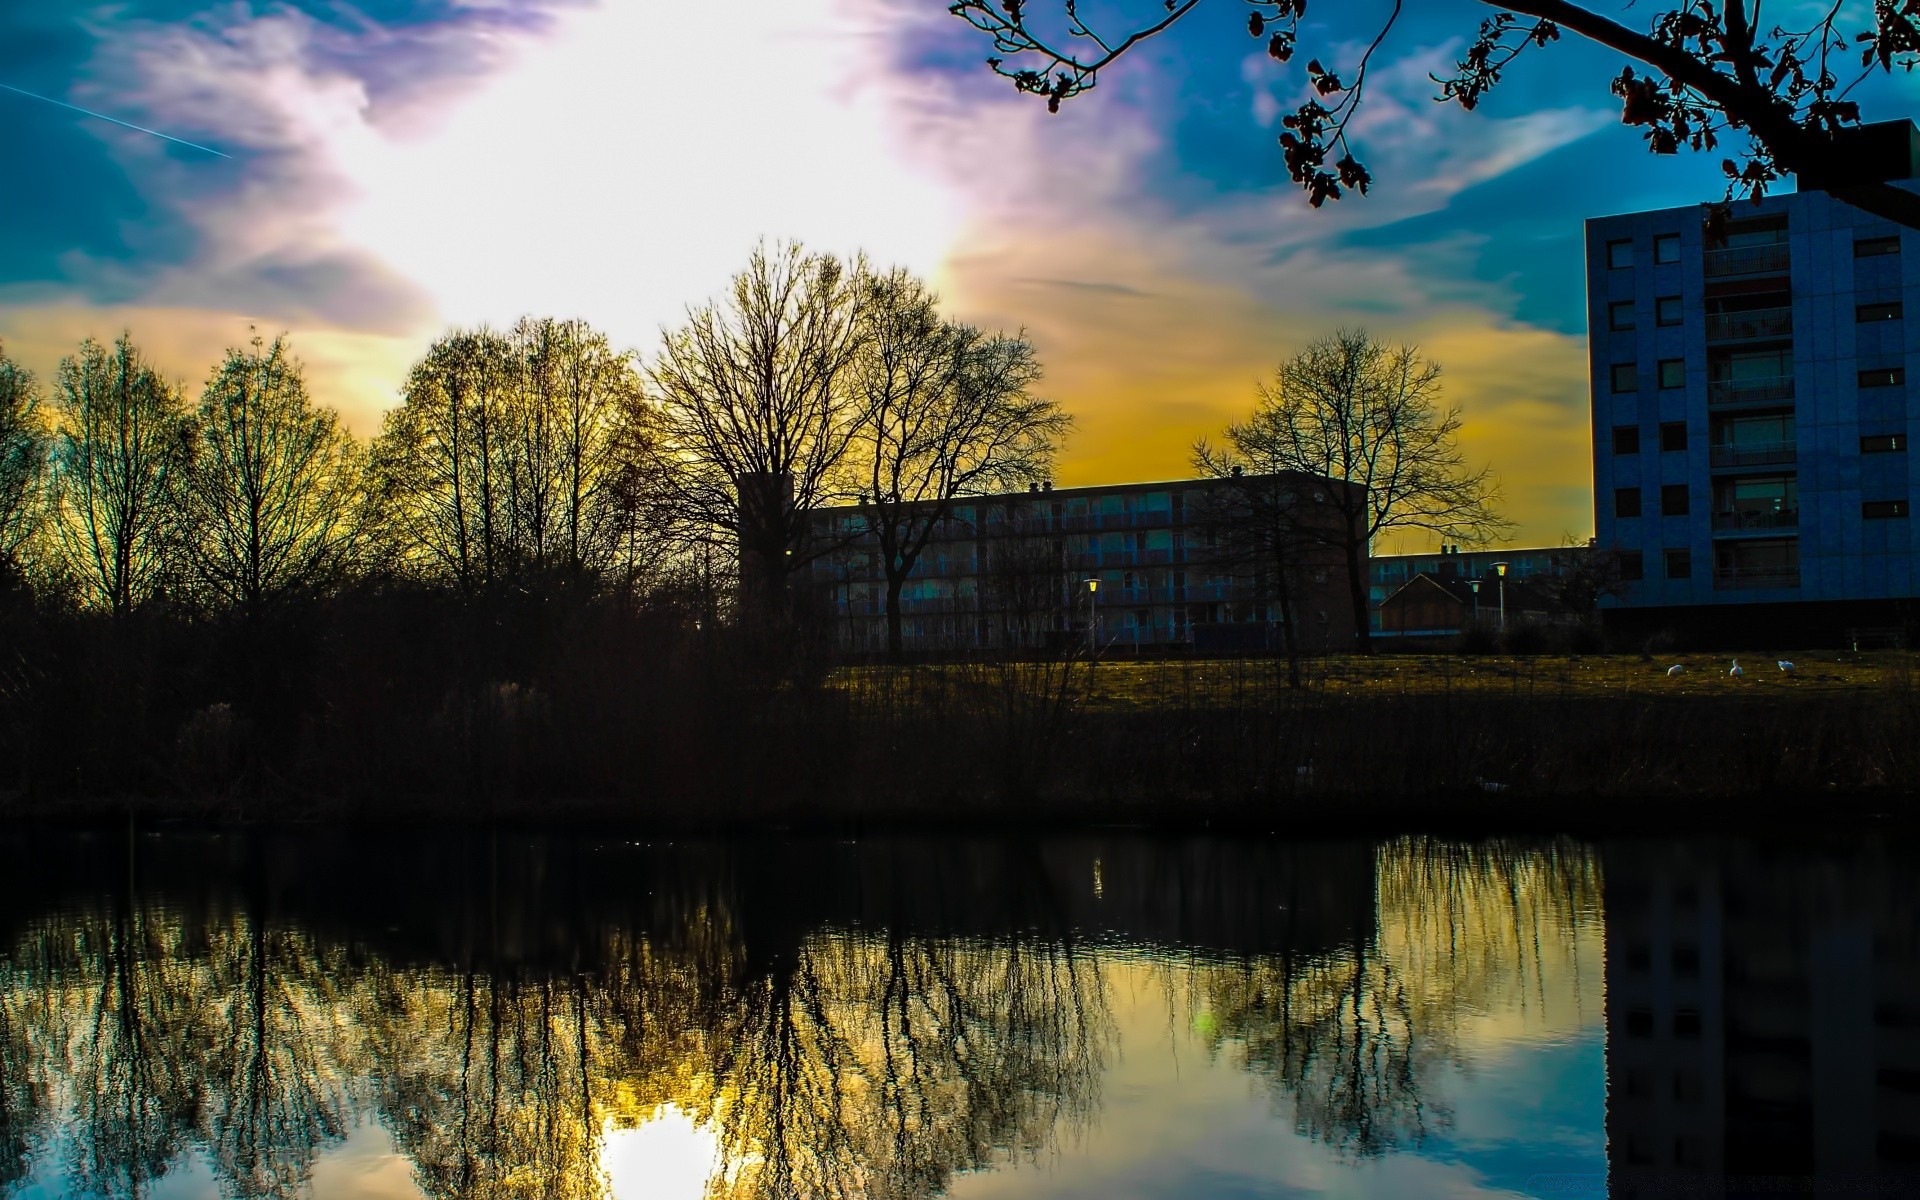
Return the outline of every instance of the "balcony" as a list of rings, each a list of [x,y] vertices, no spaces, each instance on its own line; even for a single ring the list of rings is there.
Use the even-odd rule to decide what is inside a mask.
[[[1792,310],[1790,306],[1707,314],[1706,339],[1711,342],[1750,341],[1774,339],[1790,336],[1792,331]]]
[[[1716,569],[1714,575],[1715,590],[1778,588],[1797,588],[1800,584],[1800,576],[1797,567],[1774,567],[1747,566],[1743,567],[1721,567]]]
[[[1756,443],[1736,445],[1715,445],[1711,447],[1711,466],[1715,468],[1731,468],[1790,463],[1795,462],[1797,457],[1797,444],[1792,442]]]
[[[1741,406],[1762,403],[1774,403],[1793,399],[1795,394],[1794,378],[1789,375],[1769,377],[1712,380],[1709,384],[1708,401],[1711,407]]]
[[[1787,272],[1790,264],[1788,244],[1780,243],[1712,249],[1704,253],[1704,274],[1708,277],[1722,277]]]
[[[1732,532],[1754,530],[1771,530],[1798,527],[1798,509],[1794,508],[1775,508],[1716,511],[1712,515],[1712,529],[1716,532]]]

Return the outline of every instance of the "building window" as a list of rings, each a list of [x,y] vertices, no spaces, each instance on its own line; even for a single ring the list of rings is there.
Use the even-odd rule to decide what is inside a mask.
[[[1687,427],[1685,422],[1668,422],[1660,424],[1660,439],[1662,452],[1684,452],[1687,447]]]
[[[1902,385],[1904,381],[1904,369],[1900,367],[1889,367],[1858,371],[1858,386],[1863,388]]]
[[[1687,516],[1690,510],[1689,499],[1690,494],[1688,485],[1683,484],[1661,486],[1661,511],[1664,516]]]
[[[1896,235],[1857,239],[1854,244],[1854,256],[1858,258],[1873,257],[1900,253],[1900,238]]]
[[[1607,265],[1611,269],[1623,269],[1632,267],[1632,239],[1609,240],[1606,244]]]
[[[1691,577],[1691,550],[1687,548],[1669,548],[1664,551],[1665,574],[1668,579],[1687,579]]]
[[[1891,500],[1867,501],[1862,504],[1862,518],[1867,519],[1879,519],[1902,518],[1909,516],[1908,501],[1901,499]]]
[[[1654,239],[1654,261],[1658,264],[1670,264],[1680,262],[1680,234],[1657,235]]]
[[[1615,490],[1615,515],[1619,518],[1633,518],[1641,515],[1641,494],[1638,488],[1622,488]]]
[[[1611,390],[1616,394],[1637,391],[1637,363],[1619,363],[1612,365],[1610,374]]]
[[[1680,359],[1661,360],[1658,364],[1659,386],[1663,389],[1681,388],[1685,386],[1685,361]]]
[[[1664,327],[1677,326],[1683,323],[1682,301],[1680,296],[1665,296],[1656,299],[1656,325]]]
[[[1644,563],[1642,551],[1635,550],[1619,552],[1619,568],[1620,578],[1624,581],[1638,581],[1644,578]]]
[[[1639,449],[1639,427],[1630,426],[1615,426],[1612,431],[1613,451],[1616,455],[1638,454]]]
[[[1902,319],[1902,303],[1897,301],[1856,305],[1856,320],[1861,323]]]
[[[1635,313],[1633,301],[1621,301],[1608,304],[1608,319],[1609,329],[1615,331],[1630,331],[1635,329]]]
[[[1875,435],[1863,435],[1860,440],[1860,449],[1862,453],[1879,453],[1904,451],[1906,447],[1904,436],[1899,434],[1879,434]]]

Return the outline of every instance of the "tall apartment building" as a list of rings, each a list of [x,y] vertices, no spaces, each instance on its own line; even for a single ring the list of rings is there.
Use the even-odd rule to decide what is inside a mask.
[[[1220,516],[1239,480],[1197,479],[964,497],[956,502],[915,565],[902,593],[903,649],[921,653],[1093,644],[1108,652],[1279,649],[1281,616],[1276,574],[1264,564],[1227,554]],[[887,646],[886,580],[876,543],[858,506],[820,508],[811,517],[813,539],[836,546],[811,563],[810,580],[817,618],[831,622],[840,647],[854,653],[883,652]],[[1342,559],[1326,546],[1304,546],[1293,554],[1289,574],[1299,646],[1314,651],[1347,649],[1354,640],[1353,617]],[[1301,526],[1339,520],[1326,498],[1337,483],[1302,475],[1281,494],[1295,498]]]
[[[1920,536],[1911,515],[1919,494],[1909,446],[1920,429],[1920,407],[1908,402],[1908,372],[1920,370],[1920,235],[1810,189],[1733,205],[1723,242],[1706,244],[1703,205],[1592,219],[1586,224],[1597,545],[1621,551],[1630,585],[1612,604],[1635,625],[1768,631],[1769,639],[1831,640],[1848,627],[1896,626],[1910,620],[1905,600],[1920,595]],[[1861,129],[1853,164],[1862,173],[1920,191],[1920,130],[1904,121]]]

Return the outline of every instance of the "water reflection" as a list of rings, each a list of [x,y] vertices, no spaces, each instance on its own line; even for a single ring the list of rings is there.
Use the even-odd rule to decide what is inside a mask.
[[[423,1197],[625,1197],[674,1154],[711,1197],[922,1197],[992,1188],[1023,1162],[1049,1165],[1002,1195],[1072,1190],[1129,1153],[1130,1112],[1198,1145],[1223,1108],[1182,1110],[1154,1071],[1195,1049],[1271,1114],[1260,1148],[1169,1182],[1170,1195],[1247,1187],[1365,1196],[1389,1176],[1419,1191],[1524,1193],[1534,1173],[1584,1167],[1590,1180],[1669,1164],[1621,1157],[1692,1137],[1694,1171],[1734,1170],[1764,1148],[1782,1168],[1911,1162],[1913,1072],[1879,1042],[1805,1036],[1804,1103],[1778,1100],[1780,996],[1806,994],[1799,1016],[1821,1028],[1902,1029],[1918,981],[1913,899],[1891,854],[1834,864],[1667,845],[1594,849],[1570,842],[1249,843],[1113,838],[652,846],[527,838],[41,837],[0,839],[13,871],[0,881],[0,1195],[293,1197],[327,1190],[320,1168],[378,1129]],[[1666,1041],[1685,1027],[1718,1057],[1691,1090],[1646,1072],[1686,1066]],[[1821,1133],[1820,1113],[1875,1114],[1870,1137]],[[1603,1022],[1612,1042],[1602,1151],[1597,1051]],[[1878,1000],[1808,979],[1852,977],[1865,963]],[[1803,1125],[1808,1144],[1852,1157],[1782,1157]],[[1603,866],[1612,940],[1601,968]],[[1562,1112],[1558,1127],[1528,1126],[1530,1109]],[[1630,1111],[1620,1097],[1663,1097]]]
[[[1826,1180],[1837,1194],[1910,1196],[1920,1193],[1920,905],[1916,905],[1914,858],[1908,850],[1875,841],[1789,848],[1741,843],[1640,843],[1610,847],[1607,853],[1609,1102],[1607,1121],[1616,1197],[1667,1195],[1689,1189],[1780,1190],[1780,1181]]]

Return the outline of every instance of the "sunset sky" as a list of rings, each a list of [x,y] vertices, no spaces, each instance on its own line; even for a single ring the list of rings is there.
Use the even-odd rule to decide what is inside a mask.
[[[797,0],[736,6],[700,0],[138,0],[0,6],[0,82],[216,148],[225,158],[0,91],[0,339],[44,377],[80,337],[130,330],[164,368],[196,390],[221,349],[259,328],[290,333],[318,398],[371,434],[410,364],[443,327],[537,314],[583,317],[645,355],[685,307],[717,291],[763,235],[908,266],[932,278],[957,316],[1030,332],[1047,367],[1046,389],[1079,418],[1058,478],[1065,485],[1183,476],[1192,440],[1245,413],[1257,381],[1306,340],[1346,324],[1418,343],[1444,366],[1472,453],[1501,475],[1518,542],[1551,544],[1591,532],[1580,221],[1588,216],[1718,197],[1717,157],[1652,160],[1606,94],[1616,57],[1569,41],[1525,59],[1478,113],[1433,105],[1429,72],[1446,68],[1488,9],[1468,0],[1430,0],[1405,20],[1376,63],[1361,143],[1379,184],[1373,196],[1311,211],[1281,173],[1275,119],[1298,100],[1246,31],[1241,6],[1215,0],[1054,116],[984,70],[988,45],[936,0]],[[1353,32],[1384,4],[1317,5]],[[1875,92],[1869,118],[1906,112],[1895,83]],[[1159,0],[1113,0],[1106,8],[1150,16]]]

